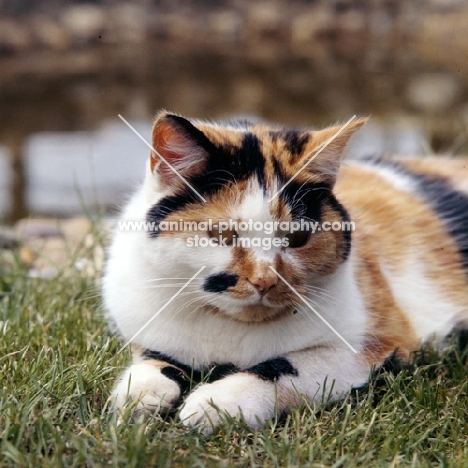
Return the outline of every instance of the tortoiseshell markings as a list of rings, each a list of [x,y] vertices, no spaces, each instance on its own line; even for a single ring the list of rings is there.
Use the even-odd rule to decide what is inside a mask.
[[[256,178],[266,194],[266,186],[264,168],[265,162],[260,147],[260,143],[257,137],[251,133],[245,133],[240,147],[225,147],[209,144],[209,152],[207,164],[203,173],[188,179],[200,194],[208,199],[218,191],[230,183],[236,184],[252,177]],[[156,204],[148,211],[146,220],[157,225],[172,213],[179,211],[190,204],[199,204],[203,203],[190,191],[184,188],[184,191],[175,195],[165,197]],[[149,237],[156,238],[160,233],[156,230],[149,233]],[[204,144],[203,148],[207,149],[208,145]],[[198,139],[203,140],[199,135]]]
[[[449,181],[444,178],[414,172],[398,162],[375,158],[368,161],[383,167],[393,168],[398,172],[412,179],[416,185],[416,192],[428,205],[432,207],[444,224],[458,246],[464,267],[468,274],[468,242],[466,238],[468,231],[468,195],[452,187]]]

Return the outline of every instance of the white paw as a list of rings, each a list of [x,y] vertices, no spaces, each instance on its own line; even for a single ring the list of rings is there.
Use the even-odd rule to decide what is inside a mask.
[[[266,382],[250,374],[239,373],[210,384],[201,385],[188,396],[180,412],[180,417],[183,423],[188,426],[200,426],[205,434],[211,434],[220,423],[223,417],[223,413],[235,418],[242,415],[245,421],[250,427],[255,428],[263,426],[266,421],[275,415],[275,385],[270,382]]]
[[[163,375],[160,370],[152,364],[143,362],[131,366],[125,371],[116,385],[112,392],[111,397],[115,406],[119,410],[123,408],[128,400],[132,400],[137,401],[136,408],[140,412],[149,413],[164,412],[173,407],[180,397],[180,389],[177,383]]]

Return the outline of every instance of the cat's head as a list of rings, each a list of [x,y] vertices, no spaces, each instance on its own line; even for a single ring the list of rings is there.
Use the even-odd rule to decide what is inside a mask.
[[[335,229],[348,219],[346,211],[333,195],[342,152],[351,135],[365,123],[364,119],[354,121],[344,128],[338,126],[319,131],[298,131],[265,124],[242,121],[214,124],[186,119],[163,111],[157,118],[152,131],[153,151],[148,165],[147,190],[158,194],[147,213],[147,221],[154,223],[154,230],[148,233],[148,247],[157,249],[158,254],[155,258],[163,272],[166,261],[168,270],[174,265],[192,274],[204,265],[198,283],[205,302],[215,312],[227,315],[236,320],[252,322],[270,321],[294,312],[300,302],[297,294],[307,294],[311,279],[329,276],[347,259],[350,249],[350,229]],[[324,146],[335,135],[334,139]]]

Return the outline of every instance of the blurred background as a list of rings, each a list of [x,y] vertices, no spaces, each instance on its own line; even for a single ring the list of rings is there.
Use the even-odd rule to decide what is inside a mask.
[[[454,154],[462,156],[468,153],[468,2],[459,0],[153,0],[118,1],[0,0],[0,218],[7,223],[28,216],[69,217],[104,209],[110,212],[123,201],[142,177],[149,149],[118,117],[119,113],[149,139],[152,119],[162,107],[188,116],[211,119],[250,115],[293,126],[323,126],[348,119],[355,114],[372,116],[370,124],[354,139],[349,156],[382,153],[408,155]]]

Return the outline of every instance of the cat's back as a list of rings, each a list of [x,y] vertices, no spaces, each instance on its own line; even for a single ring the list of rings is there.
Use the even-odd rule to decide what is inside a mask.
[[[392,159],[370,158],[364,160],[347,162],[341,167],[335,190],[338,197],[352,213],[352,219],[363,218],[372,223],[377,223],[382,232],[386,232],[390,222],[397,222],[392,227],[397,227],[406,224],[415,228],[436,219],[443,224],[447,233],[455,235],[460,241],[463,236],[468,237],[468,160],[427,158],[421,159]]]
[[[342,166],[336,187],[337,198],[346,207],[355,223],[353,238],[357,273],[373,319],[372,326],[382,342],[384,335],[393,335],[391,341],[400,343],[400,349],[410,349],[415,341],[425,340],[434,335],[442,337],[451,331],[454,323],[468,322],[468,160],[431,159],[418,160],[374,159],[349,162]],[[400,321],[400,326],[395,326],[396,321]]]

